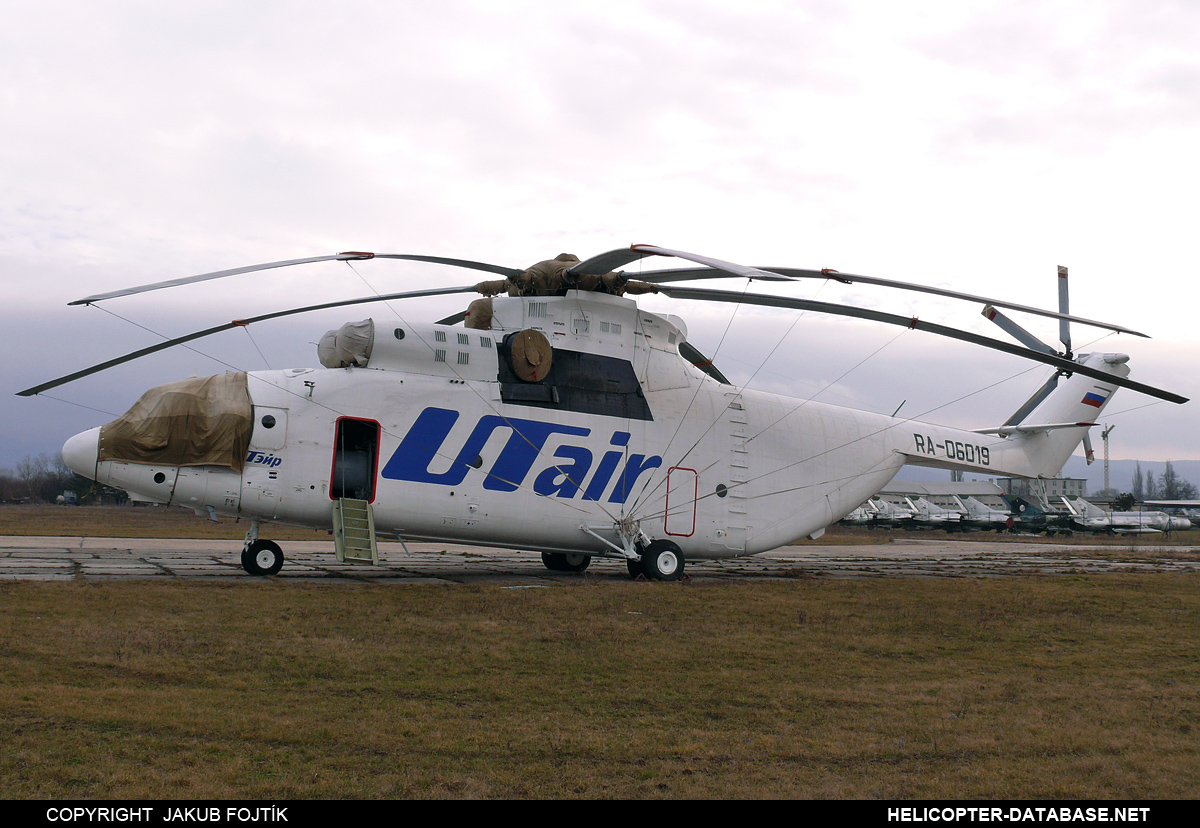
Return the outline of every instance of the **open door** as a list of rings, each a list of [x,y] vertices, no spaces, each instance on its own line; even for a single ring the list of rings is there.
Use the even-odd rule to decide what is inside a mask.
[[[337,500],[344,498],[369,502],[374,501],[379,456],[380,426],[377,421],[342,417],[336,421],[335,449],[329,489],[330,499]]]

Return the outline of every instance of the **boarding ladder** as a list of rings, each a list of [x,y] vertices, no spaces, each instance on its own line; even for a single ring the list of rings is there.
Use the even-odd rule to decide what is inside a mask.
[[[334,502],[333,520],[336,555],[338,561],[378,565],[378,555],[374,524],[371,506],[369,501],[346,498],[340,498]]]

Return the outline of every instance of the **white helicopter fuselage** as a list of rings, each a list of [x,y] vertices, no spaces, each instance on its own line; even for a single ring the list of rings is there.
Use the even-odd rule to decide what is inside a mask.
[[[632,536],[670,539],[688,559],[724,558],[759,553],[821,532],[886,485],[906,461],[993,474],[1048,476],[1056,473],[1087,428],[1004,435],[977,433],[734,387],[707,375],[679,354],[686,335],[682,320],[641,311],[631,299],[574,290],[563,297],[498,297],[490,330],[375,321],[369,356],[359,367],[250,372],[246,379],[254,421],[243,469],[99,460],[96,429],[74,437],[63,450],[66,463],[82,474],[129,491],[136,499],[190,506],[203,513],[329,529],[336,499],[351,496],[370,501],[379,535],[566,553],[619,556]],[[522,383],[505,372],[505,336],[530,329],[549,339],[562,384]],[[1097,387],[1095,379],[1070,378],[1043,404],[1056,424],[1081,420],[1076,382]]]

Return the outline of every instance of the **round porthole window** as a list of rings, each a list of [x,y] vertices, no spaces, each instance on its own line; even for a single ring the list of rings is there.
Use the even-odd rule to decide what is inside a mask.
[[[481,468],[483,464],[483,460],[481,456],[477,456],[471,464],[473,468],[477,469]]]
[[[394,331],[394,335],[397,340],[402,340],[405,336],[404,330],[400,328],[396,328]]]
[[[718,484],[715,490],[716,496],[723,498],[727,496],[728,490],[725,484]]]
[[[276,424],[276,418],[272,415],[269,414],[264,416],[261,421],[262,426],[267,429],[273,428]]]
[[[156,484],[161,484],[165,481],[166,477],[164,473],[159,472],[154,475],[153,479]]]

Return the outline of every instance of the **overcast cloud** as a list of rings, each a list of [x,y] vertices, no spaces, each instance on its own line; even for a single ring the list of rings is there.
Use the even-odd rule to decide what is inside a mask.
[[[50,392],[65,401],[11,396],[18,389],[156,341],[156,337],[99,309],[64,305],[93,292],[253,263],[355,250],[428,253],[524,266],[567,250],[581,256],[647,241],[751,264],[821,267],[939,285],[1051,308],[1055,303],[1055,265],[1071,266],[1073,312],[1146,331],[1154,340],[1112,336],[1096,346],[1131,354],[1134,378],[1194,397],[1200,395],[1195,242],[1200,186],[1200,5],[1186,2],[1008,2],[284,3],[9,3],[0,38],[0,315],[6,354],[0,467],[60,446],[69,435],[99,423],[127,408],[145,387],[196,373],[316,364],[314,342],[323,331],[369,311],[348,310],[230,333],[197,346],[220,361],[182,350]],[[999,423],[1045,379],[1048,369],[919,333],[747,308],[685,306],[655,297],[646,306],[686,317],[693,341],[750,386],[889,413],[905,400],[904,414],[975,428]],[[380,291],[474,282],[474,273],[368,261],[274,271],[109,302],[108,309],[162,334],[174,335],[256,313],[364,294]],[[1200,414],[1123,391],[1110,406],[1114,458],[1200,459]],[[793,295],[862,304],[1003,337],[968,305],[890,291],[812,283],[787,289]],[[397,309],[411,319],[434,319],[458,309],[459,300],[424,300]],[[1056,341],[1056,325],[1022,319],[1041,338]],[[1076,327],[1076,347],[1104,333]]]

